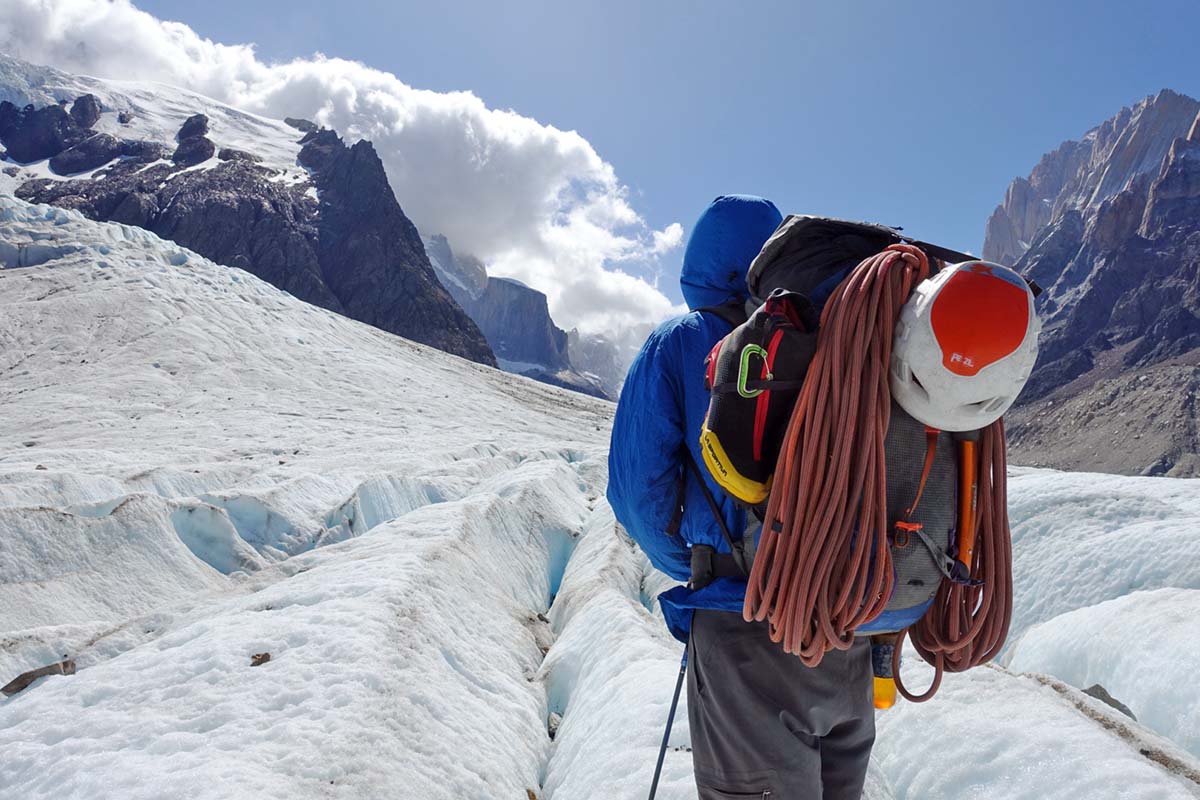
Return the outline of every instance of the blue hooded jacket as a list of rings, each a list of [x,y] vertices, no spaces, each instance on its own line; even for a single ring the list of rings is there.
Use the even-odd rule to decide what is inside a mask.
[[[704,383],[705,359],[714,345],[732,329],[719,315],[694,310],[747,298],[746,273],[755,256],[783,219],[773,203],[758,197],[733,195],[716,198],[696,223],[686,248],[681,274],[681,290],[691,312],[663,323],[652,333],[630,367],[616,410],[609,456],[609,479],[607,496],[617,518],[658,569],[681,582],[690,578],[690,545],[707,544],[724,553],[730,550],[695,478],[684,461],[682,448],[686,446],[698,464],[702,464],[699,437],[709,398]],[[669,628],[676,637],[686,642],[693,608],[741,611],[746,582],[722,577],[696,592],[685,586],[676,586],[658,598]],[[746,527],[746,514],[706,474],[705,481],[721,507],[727,526],[736,538]],[[669,535],[681,475],[686,481],[681,525],[677,536]]]

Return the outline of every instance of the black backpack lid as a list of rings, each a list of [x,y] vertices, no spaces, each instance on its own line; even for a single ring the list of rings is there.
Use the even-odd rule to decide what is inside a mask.
[[[878,224],[807,215],[789,215],[766,242],[748,270],[747,283],[753,299],[761,304],[777,287],[807,294],[832,276],[896,243],[908,242],[920,247],[928,256],[949,262],[973,260],[973,256],[911,239],[901,234],[897,229]]]

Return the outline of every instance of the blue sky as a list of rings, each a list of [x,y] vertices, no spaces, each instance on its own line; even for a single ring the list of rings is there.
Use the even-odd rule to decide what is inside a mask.
[[[409,85],[442,91],[468,88],[493,107],[510,108],[562,129],[575,129],[590,141],[632,191],[630,202],[654,229],[678,220],[687,227],[711,197],[728,191],[770,196],[784,210],[865,218],[901,226],[920,237],[978,252],[985,222],[1013,176],[1027,173],[1042,154],[1164,86],[1200,97],[1200,62],[1194,49],[1200,6],[1196,0],[1152,2],[856,2],[834,3],[530,2],[374,3],[355,0],[315,3],[298,14],[296,0],[209,0],[203,4],[140,0],[136,5],[160,18],[183,21],[201,35],[226,43],[254,42],[263,60],[284,60],[321,51],[392,72]],[[678,270],[679,249],[663,263],[666,274]],[[678,299],[673,279],[661,287]]]

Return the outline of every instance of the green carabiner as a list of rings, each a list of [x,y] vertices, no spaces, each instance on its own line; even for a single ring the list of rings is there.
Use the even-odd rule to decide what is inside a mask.
[[[737,384],[737,391],[741,397],[751,399],[761,394],[763,389],[748,390],[746,386],[749,379],[750,358],[755,355],[761,356],[764,363],[768,363],[768,352],[762,347],[756,344],[748,344],[742,350],[740,358],[740,365]],[[764,380],[772,380],[773,376],[768,368]]]

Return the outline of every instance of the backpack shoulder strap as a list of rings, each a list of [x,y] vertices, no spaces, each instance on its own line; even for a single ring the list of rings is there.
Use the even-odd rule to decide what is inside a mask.
[[[723,516],[714,496],[706,483],[701,469],[692,455],[688,450],[685,456],[690,470],[698,483],[708,506],[727,544],[730,548],[732,557],[743,574],[748,575],[749,570]]]
[[[694,311],[711,313],[719,317],[731,325],[731,327],[736,327],[746,322],[748,318],[744,301],[731,301],[723,304],[698,308]]]

